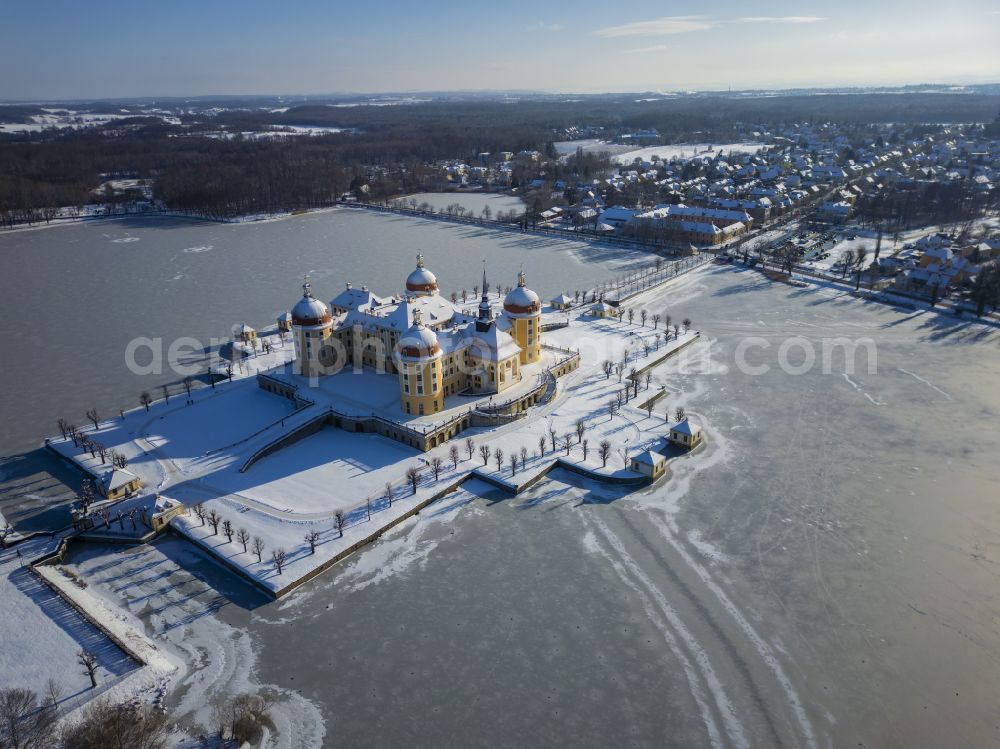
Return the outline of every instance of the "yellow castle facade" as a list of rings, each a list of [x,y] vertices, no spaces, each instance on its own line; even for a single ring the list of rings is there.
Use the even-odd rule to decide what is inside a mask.
[[[442,411],[446,397],[457,393],[482,394],[501,393],[521,381],[521,366],[541,361],[540,297],[527,286],[524,272],[519,273],[517,285],[505,296],[502,313],[494,317],[488,298],[489,289],[484,270],[481,302],[474,316],[440,295],[437,279],[418,254],[416,267],[406,279],[404,294],[386,298],[376,296],[364,286],[356,290],[351,284],[328,304],[316,299],[307,280],[303,286],[303,296],[291,310],[291,330],[296,350],[295,372],[308,378],[331,375],[350,365],[398,374],[401,407],[406,414],[425,415]]]

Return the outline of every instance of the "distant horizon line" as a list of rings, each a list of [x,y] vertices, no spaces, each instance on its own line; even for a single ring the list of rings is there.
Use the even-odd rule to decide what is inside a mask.
[[[279,93],[136,95],[34,98],[0,98],[0,106],[82,103],[95,103],[175,100],[182,101],[233,99],[291,99],[295,100],[364,99],[372,100],[423,96],[427,97],[464,96],[495,97],[500,96],[560,97],[564,96],[595,97],[642,95],[660,97],[664,99],[703,95],[764,94],[791,94],[807,92],[857,93],[910,90],[914,93],[929,89],[949,93],[975,92],[975,90],[1000,87],[1000,80],[974,83],[958,83],[954,82],[850,85],[827,85],[776,87],[743,87],[692,89],[649,89],[590,91],[551,91],[538,89],[496,88],[471,89],[467,88],[378,91],[336,91],[324,93]]]

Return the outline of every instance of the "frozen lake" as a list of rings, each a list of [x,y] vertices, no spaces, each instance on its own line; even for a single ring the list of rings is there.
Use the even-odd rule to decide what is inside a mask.
[[[844,294],[772,285],[753,272],[713,267],[665,291],[657,303],[675,316],[690,316],[705,339],[691,348],[682,372],[674,365],[656,372],[672,407],[683,405],[707,427],[708,443],[701,453],[673,462],[671,479],[630,497],[559,474],[514,500],[475,486],[443,500],[349,561],[277,604],[266,605],[230,583],[227,604],[211,608],[219,576],[168,539],[141,553],[85,547],[74,558],[85,571],[101,566],[91,588],[129,604],[153,634],[180,649],[216,653],[227,668],[194,665],[177,712],[198,721],[211,700],[254,679],[281,689],[277,711],[287,746],[317,746],[319,714],[325,722],[324,746],[621,746],[984,746],[997,742],[996,705],[1000,703],[1000,588],[1000,510],[996,505],[1000,358],[997,333],[955,319],[861,303]],[[798,337],[801,351],[838,336],[871,337],[877,344],[877,373],[869,373],[863,353],[850,373],[840,358],[796,376],[779,371],[777,349],[786,338]],[[746,363],[770,370],[754,376],[736,365],[738,346],[755,341]],[[136,573],[151,567],[185,583],[183,590]]]
[[[53,431],[59,416],[81,422],[85,411],[94,405],[107,416],[138,405],[139,393],[182,378],[172,372],[137,376],[126,367],[125,354],[129,342],[141,336],[159,340],[164,356],[177,338],[189,335],[200,348],[208,347],[214,337],[229,338],[233,325],[244,321],[256,327],[269,326],[301,296],[302,274],[309,273],[316,295],[329,301],[349,281],[387,295],[400,292],[420,250],[437,275],[444,294],[480,284],[484,257],[492,284],[513,285],[522,264],[531,285],[546,300],[563,291],[587,287],[650,259],[646,255],[609,247],[349,209],[336,209],[269,222],[224,225],[178,219],[151,218],[96,222],[0,234],[0,254],[6,271],[0,275],[0,338],[4,343],[4,369],[0,408],[7,422],[0,438],[0,454],[8,455],[32,448]],[[469,199],[512,201],[509,197],[465,195]]]

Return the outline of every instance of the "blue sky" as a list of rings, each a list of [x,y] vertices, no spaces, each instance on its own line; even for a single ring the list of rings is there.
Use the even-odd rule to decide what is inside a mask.
[[[567,92],[707,89],[1000,81],[1000,2],[979,1],[842,0],[838,2],[649,2],[607,3],[512,0],[500,3],[379,0],[371,2],[270,2],[215,0],[146,3],[109,0],[92,3],[5,0],[0,18],[0,99],[20,99],[271,93],[305,94],[468,89],[526,89]]]

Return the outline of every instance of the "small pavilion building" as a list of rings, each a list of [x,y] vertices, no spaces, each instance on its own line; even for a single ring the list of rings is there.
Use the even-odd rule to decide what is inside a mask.
[[[631,458],[631,470],[646,476],[654,481],[664,475],[667,463],[666,458],[661,454],[648,449]]]
[[[701,443],[703,438],[703,431],[701,427],[692,423],[687,417],[670,428],[669,441],[678,446],[690,449],[695,447]]]

